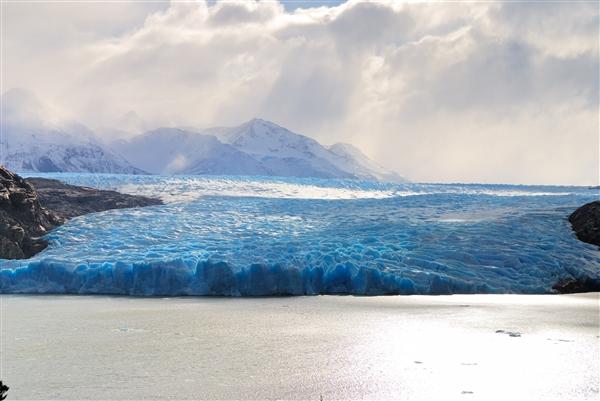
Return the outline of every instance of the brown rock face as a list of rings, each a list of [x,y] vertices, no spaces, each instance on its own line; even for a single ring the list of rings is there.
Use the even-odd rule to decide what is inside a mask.
[[[11,259],[28,258],[46,247],[47,243],[40,237],[49,230],[63,223],[63,218],[40,205],[35,189],[21,177],[0,166],[0,259]]]
[[[141,207],[163,204],[159,199],[135,195],[124,194],[114,191],[69,185],[57,180],[51,179],[33,177],[26,179],[28,183],[35,187],[39,200],[43,206],[48,208],[64,219],[69,219],[78,216],[90,213],[114,209]]]

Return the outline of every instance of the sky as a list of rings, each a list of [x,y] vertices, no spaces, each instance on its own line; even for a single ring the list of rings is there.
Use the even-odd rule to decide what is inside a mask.
[[[599,2],[523,2],[287,1],[85,2],[17,2],[2,2],[2,93],[12,88],[27,88],[64,117],[82,122],[107,139],[118,130],[134,133],[162,126],[198,127],[234,126],[258,116],[327,144],[346,142],[354,144],[379,163],[416,182],[470,182],[598,185],[600,171],[599,160]]]

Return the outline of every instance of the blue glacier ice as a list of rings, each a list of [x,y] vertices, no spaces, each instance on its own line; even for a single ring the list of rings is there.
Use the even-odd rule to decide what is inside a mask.
[[[163,197],[165,205],[136,209],[114,210],[77,217],[47,235],[51,246],[32,259],[16,261],[0,260],[0,293],[21,293],[123,294],[145,296],[206,295],[245,296],[321,294],[358,294],[548,293],[559,279],[589,277],[600,280],[600,253],[596,247],[577,241],[566,218],[575,208],[598,197],[598,191],[582,187],[483,185],[388,184],[351,181],[261,177],[151,176],[77,174],[45,174],[72,184],[114,189],[130,193]]]

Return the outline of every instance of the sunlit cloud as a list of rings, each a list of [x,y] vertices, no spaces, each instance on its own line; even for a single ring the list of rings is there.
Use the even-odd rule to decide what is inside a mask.
[[[341,141],[356,144],[380,163],[415,181],[455,181],[594,184],[598,181],[598,126],[599,16],[598,3],[444,3],[351,1],[338,5],[291,9],[276,2],[218,2],[214,4],[201,1],[172,3],[46,4],[9,3],[3,6],[4,88],[24,87],[106,136],[132,113],[144,122],[139,127],[175,126],[200,127],[235,125],[256,116],[268,119],[327,144]]]

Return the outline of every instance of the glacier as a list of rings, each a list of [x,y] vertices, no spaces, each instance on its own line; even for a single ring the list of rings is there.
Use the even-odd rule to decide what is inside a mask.
[[[577,240],[566,218],[576,207],[598,198],[598,191],[582,187],[439,184],[394,184],[335,179],[216,176],[159,176],[59,173],[42,175],[72,184],[162,197],[166,204],[144,208],[114,210],[80,216],[46,235],[51,246],[30,260],[0,260],[0,293],[113,294],[143,296],[176,296],[193,295],[248,296],[339,294],[369,295],[396,294],[510,293],[530,294],[552,292],[552,286],[561,279],[589,277],[600,281],[600,250]]]

